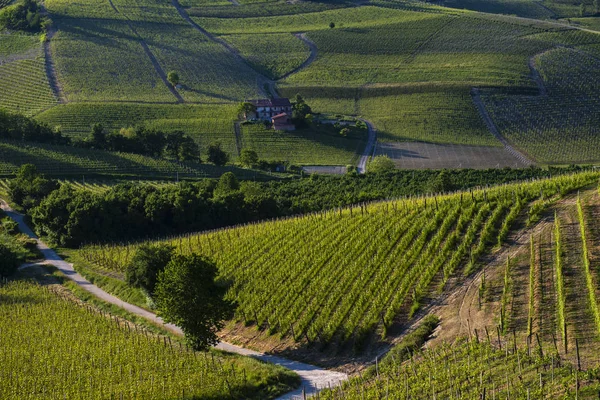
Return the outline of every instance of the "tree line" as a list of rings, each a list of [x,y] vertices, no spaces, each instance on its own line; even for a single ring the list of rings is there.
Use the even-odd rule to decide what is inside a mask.
[[[548,177],[552,175],[580,170],[580,167],[541,169],[537,168],[474,170],[445,170],[441,171],[423,170],[329,176],[312,175],[308,178],[265,182],[239,181],[232,172],[225,173],[219,180],[209,179],[196,182],[186,182],[160,187],[139,183],[118,184],[101,193],[77,189],[67,183],[59,185],[56,181],[44,178],[33,165],[24,165],[9,183],[10,198],[25,209],[31,217],[37,233],[62,246],[76,247],[84,243],[123,241],[213,229],[256,221],[325,210],[363,202],[397,197],[462,190],[473,187],[506,183],[513,181]]]
[[[94,124],[88,137],[81,139],[73,139],[63,134],[59,128],[54,128],[25,116],[0,109],[0,138],[4,139],[61,145],[68,145],[79,147],[118,152],[134,153],[154,157],[165,157],[181,161],[191,161],[202,162],[201,150],[192,137],[181,131],[175,131],[167,133],[159,130],[142,126],[129,128],[123,128],[117,132],[108,132],[102,124]],[[206,151],[206,161],[221,166],[226,164],[229,160],[229,156],[221,147],[220,143],[216,142],[209,145]]]

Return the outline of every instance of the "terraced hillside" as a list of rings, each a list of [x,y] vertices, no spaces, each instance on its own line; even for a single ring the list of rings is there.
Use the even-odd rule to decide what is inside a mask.
[[[86,399],[112,397],[155,399],[169,397],[185,398],[189,396],[213,399],[236,396],[247,398],[273,398],[278,393],[284,393],[297,383],[297,377],[283,369],[251,359],[217,353],[196,353],[164,337],[153,335],[123,320],[75,303],[72,296],[63,289],[45,287],[31,282],[16,281],[0,284],[0,326],[2,330],[0,361],[3,366],[0,376],[0,396],[4,399],[22,399],[25,393],[35,393],[44,398]],[[279,385],[271,385],[269,381],[279,381]]]
[[[405,321],[428,302],[428,296],[443,289],[449,280],[479,271],[482,257],[493,247],[504,242],[514,223],[526,215],[533,221],[551,198],[597,181],[599,174],[585,173],[580,175],[443,196],[390,201],[290,219],[247,226],[168,240],[182,253],[197,252],[212,257],[220,267],[222,278],[232,283],[228,296],[238,304],[236,320],[280,336],[302,342],[335,343],[353,344],[358,350],[375,331],[384,339],[398,322]],[[81,255],[95,266],[96,273],[123,274],[136,245],[123,246],[94,246],[81,249]]]

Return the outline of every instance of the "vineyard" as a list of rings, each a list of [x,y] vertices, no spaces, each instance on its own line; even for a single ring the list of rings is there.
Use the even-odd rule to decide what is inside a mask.
[[[190,162],[177,162],[129,153],[115,153],[97,150],[55,145],[31,144],[24,145],[19,142],[1,141],[0,146],[0,176],[12,176],[19,167],[24,164],[34,164],[48,176],[61,176],[80,177],[88,175],[95,175],[156,178],[172,179],[183,178],[219,178],[224,172],[233,171],[238,177],[248,179],[271,179],[267,174],[259,171],[242,169],[228,166],[220,167],[209,164],[201,164]]]
[[[554,164],[564,164],[576,162],[595,162],[600,160],[598,133],[599,120],[598,114],[590,111],[598,108],[599,100],[598,93],[599,83],[597,73],[600,63],[597,58],[575,49],[558,48],[541,54],[534,58],[535,64],[539,70],[546,88],[547,96],[513,96],[501,94],[490,94],[485,100],[487,108],[502,134],[513,143],[540,162]]]
[[[320,399],[375,399],[398,398],[425,399],[445,398],[462,399],[488,398],[492,399],[565,398],[595,398],[600,385],[594,378],[593,373],[581,372],[575,367],[564,363],[554,355],[542,354],[524,348],[512,349],[498,348],[481,338],[482,342],[461,340],[451,345],[447,344],[412,355],[407,362],[392,359],[367,377],[357,377],[338,388],[324,391],[318,394]]]
[[[330,129],[320,128],[315,128],[310,131],[302,130],[291,132],[274,132],[260,124],[241,125],[241,135],[242,148],[256,151],[260,159],[272,161],[287,161],[293,164],[324,165],[343,165],[354,164],[364,148],[366,137],[366,131],[362,137],[353,136],[343,137]]]
[[[74,303],[70,297],[42,286],[24,281],[14,281],[0,284],[0,346],[3,350],[0,354],[0,398],[6,399],[60,398],[77,399],[135,398],[154,399],[176,398],[181,399],[203,398],[208,399],[231,398],[274,398],[277,394],[286,392],[297,383],[297,377],[281,368],[265,364],[247,357],[239,357],[216,352],[196,353],[166,337],[157,336],[115,317]]]
[[[451,278],[469,275],[479,270],[483,258],[496,245],[503,242],[519,218],[526,215],[533,222],[550,200],[575,189],[597,181],[598,173],[585,173],[545,180],[450,195],[399,200],[358,206],[350,208],[196,235],[190,235],[169,240],[181,253],[198,252],[213,258],[220,267],[221,277],[233,283],[227,296],[238,303],[236,320],[297,341],[351,343],[358,349],[373,332],[385,338],[394,324],[411,316],[420,309],[429,296],[442,290]],[[100,271],[124,272],[136,245],[112,246],[87,246],[80,254]]]

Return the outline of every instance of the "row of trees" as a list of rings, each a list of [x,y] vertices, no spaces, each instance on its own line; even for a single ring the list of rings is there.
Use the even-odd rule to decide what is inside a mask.
[[[175,131],[168,133],[142,126],[133,128],[124,128],[117,132],[108,132],[102,124],[94,124],[89,137],[83,140],[75,140],[63,135],[59,128],[54,128],[27,117],[0,109],[0,138],[4,139],[61,145],[66,145],[103,150],[133,153],[157,157],[166,157],[180,161],[190,160],[202,162],[201,151],[198,145],[192,137],[181,131]],[[207,161],[220,166],[225,165],[229,160],[229,155],[222,148],[219,142],[209,145],[206,151]]]
[[[162,187],[140,184],[121,184],[101,193],[77,190],[66,183],[58,187],[57,182],[43,178],[32,165],[25,165],[9,184],[12,200],[29,210],[38,232],[58,244],[66,246],[78,246],[82,243],[107,241],[106,232],[111,232],[110,240],[119,241],[149,236],[166,235],[224,227],[247,222],[318,211],[374,200],[429,193],[434,193],[543,177],[575,170],[579,168],[542,170],[537,168],[517,169],[461,170],[435,171],[426,170],[410,171],[391,171],[386,173],[330,177],[314,175],[305,179],[259,182],[239,182],[233,173],[228,172],[218,180],[205,180],[193,183],[187,182]]]

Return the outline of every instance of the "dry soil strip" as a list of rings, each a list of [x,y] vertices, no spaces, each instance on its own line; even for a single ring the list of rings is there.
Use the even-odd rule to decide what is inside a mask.
[[[94,295],[103,301],[117,306],[132,314],[140,316],[157,324],[178,335],[184,335],[180,328],[172,324],[168,324],[155,314],[136,306],[123,301],[94,285],[74,270],[73,265],[66,262],[36,236],[25,222],[23,216],[11,209],[6,202],[0,199],[0,208],[11,218],[18,223],[20,231],[37,241],[37,245],[45,260],[44,264],[52,265],[83,289]],[[287,400],[301,397],[305,390],[308,394],[316,390],[330,386],[336,386],[348,379],[348,375],[340,372],[326,370],[315,366],[283,358],[254,351],[227,343],[221,342],[215,347],[220,350],[251,357],[290,369],[298,374],[301,378],[301,387],[278,398],[277,400]]]
[[[59,104],[64,104],[68,102],[60,83],[58,79],[55,66],[52,55],[50,44],[51,39],[55,36],[56,28],[52,23],[46,33],[46,39],[43,44],[45,63],[45,68],[48,81],[52,91],[54,94]],[[47,11],[42,5],[42,13],[46,16],[48,15]]]

